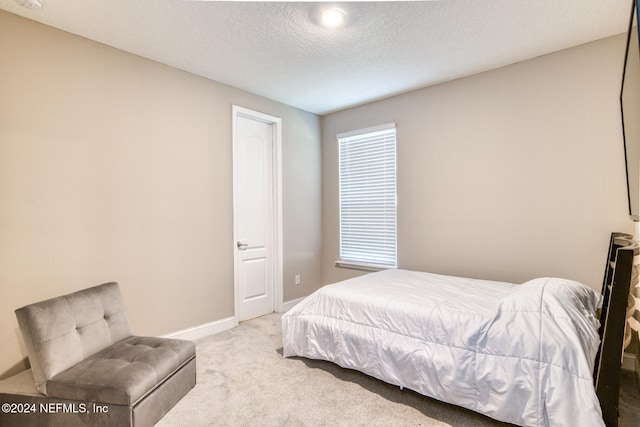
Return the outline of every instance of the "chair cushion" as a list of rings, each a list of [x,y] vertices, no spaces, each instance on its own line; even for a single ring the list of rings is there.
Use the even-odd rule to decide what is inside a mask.
[[[132,406],[183,365],[195,356],[195,344],[190,341],[164,338],[131,336],[94,355],[51,379],[47,384],[48,396],[74,400],[91,401]]]

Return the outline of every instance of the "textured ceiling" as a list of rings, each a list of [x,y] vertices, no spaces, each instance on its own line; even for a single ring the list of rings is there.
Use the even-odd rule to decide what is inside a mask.
[[[0,8],[86,38],[318,114],[324,114],[400,93],[510,64],[626,31],[631,0],[459,0],[392,2],[347,2],[338,4],[347,14],[347,24],[338,29],[325,29],[318,24],[318,12],[328,3],[306,2],[258,2],[155,0],[42,0],[44,6],[38,10],[24,9],[13,0],[0,0]]]

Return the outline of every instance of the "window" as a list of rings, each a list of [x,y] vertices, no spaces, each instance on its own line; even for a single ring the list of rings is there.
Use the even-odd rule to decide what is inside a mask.
[[[340,248],[340,259],[338,265],[373,269],[397,267],[396,232],[396,134],[395,123],[336,135],[339,145]]]

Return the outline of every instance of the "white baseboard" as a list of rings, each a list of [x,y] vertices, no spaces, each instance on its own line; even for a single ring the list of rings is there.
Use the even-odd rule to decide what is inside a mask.
[[[237,326],[234,316],[226,318],[167,334],[160,336],[163,338],[174,338],[190,340],[194,340],[229,330]],[[628,370],[633,372],[640,373],[640,359],[634,354],[624,353],[623,358],[622,369]],[[305,297],[301,297],[283,303],[283,313],[287,312],[297,304],[302,301]]]
[[[194,340],[229,330],[236,326],[235,319],[234,317],[229,317],[227,318],[211,322],[163,335],[162,338],[174,338],[190,340]]]
[[[229,317],[227,318],[192,327],[163,335],[162,338],[174,338],[190,340],[194,340],[226,331],[238,326],[235,317]],[[282,313],[286,312],[292,308],[305,298],[303,297],[284,302]]]
[[[635,354],[625,353],[624,352],[623,358],[622,369],[628,370],[632,372],[636,370],[637,357]]]
[[[297,304],[302,301],[305,297],[301,297],[296,299],[284,302],[283,304],[283,308],[282,312],[285,313],[295,306]]]

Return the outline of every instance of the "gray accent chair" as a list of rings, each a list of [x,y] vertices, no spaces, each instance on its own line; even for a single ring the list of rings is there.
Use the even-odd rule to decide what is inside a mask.
[[[111,282],[23,307],[15,311],[27,351],[36,388],[41,395],[1,395],[4,403],[33,404],[26,413],[0,413],[0,425],[33,426],[151,426],[161,419],[196,383],[195,345],[191,341],[153,337],[133,336],[130,330],[118,283]]]

